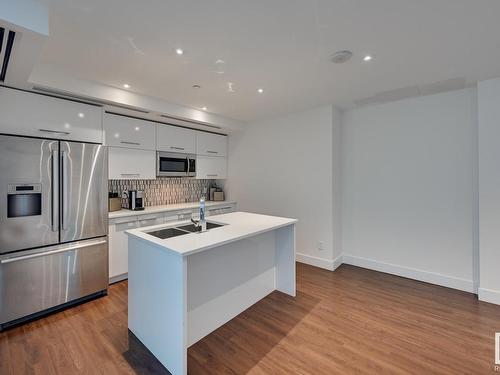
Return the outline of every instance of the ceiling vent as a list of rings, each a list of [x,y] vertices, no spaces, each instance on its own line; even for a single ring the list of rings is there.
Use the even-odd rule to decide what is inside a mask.
[[[143,114],[148,114],[149,111],[144,110],[133,107],[128,106],[109,101],[89,98],[70,93],[65,91],[37,86],[33,86],[33,90],[45,93],[49,95],[72,100],[88,104],[97,105],[101,106],[106,105],[118,108],[136,112]]]
[[[106,109],[106,112],[128,116],[133,116],[128,112],[135,112],[143,114],[150,114],[149,111],[140,109],[135,107],[131,107],[113,102],[99,99],[97,100],[88,98],[70,93],[65,91],[38,86],[33,86],[32,89],[46,95],[80,102],[93,105],[108,106],[112,107]],[[219,126],[210,124],[201,121],[191,120],[187,120],[180,118],[163,114],[160,114],[159,117],[168,119],[170,124],[186,127],[188,127],[193,124],[212,129],[223,129]],[[118,109],[126,110],[128,113],[119,113]],[[136,117],[139,118],[153,121],[153,118],[148,118]],[[205,131],[210,132],[210,129]]]
[[[0,27],[0,64],[1,68],[0,73],[0,82],[5,82],[6,75],[8,67],[14,41],[16,35],[14,31],[8,30],[3,27]]]
[[[163,114],[161,114],[158,116],[171,120],[178,120],[187,123],[197,124],[198,125],[214,129],[221,129],[221,127],[219,126],[210,124],[205,122],[193,120],[184,120],[176,117]]]
[[[360,106],[379,104],[420,96],[430,95],[452,91],[467,88],[466,77],[460,77],[418,86],[412,86],[381,92],[369,97],[364,98],[354,101],[354,104],[359,107]]]

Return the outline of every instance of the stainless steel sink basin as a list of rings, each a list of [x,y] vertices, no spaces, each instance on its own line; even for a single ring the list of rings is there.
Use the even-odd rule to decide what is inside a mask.
[[[183,235],[188,234],[188,232],[174,228],[167,228],[163,229],[150,232],[147,232],[147,234],[154,236],[161,239],[165,239]]]
[[[200,231],[202,227],[197,227],[193,224],[187,224],[178,227],[174,227],[166,228],[149,232],[145,232],[148,234],[156,237],[161,239],[165,239],[174,237],[184,235],[191,233],[195,233]],[[219,224],[211,222],[207,222],[207,230],[216,228],[226,225],[224,224]]]
[[[201,227],[197,227],[193,224],[189,224],[185,225],[177,227],[179,229],[191,232],[197,232],[201,230]],[[207,230],[208,230],[224,226],[224,224],[219,224],[211,222],[207,222]]]

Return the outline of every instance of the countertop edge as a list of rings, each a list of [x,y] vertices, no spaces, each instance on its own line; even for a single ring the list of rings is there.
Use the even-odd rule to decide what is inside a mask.
[[[258,231],[254,232],[235,238],[220,242],[216,244],[205,246],[192,251],[180,254],[182,257],[198,253],[204,251],[209,250],[213,248],[218,247],[234,242],[250,237],[256,236],[264,233],[282,228],[291,225],[295,225],[298,220],[294,219],[292,220],[296,220],[278,225]],[[168,249],[172,252],[173,250]]]
[[[185,207],[168,207],[168,205],[162,206],[149,206],[152,207],[159,207],[147,210],[134,211],[126,209],[121,210],[112,212],[108,212],[108,220],[112,220],[126,217],[135,216],[150,215],[165,212],[180,211],[195,208],[199,206],[199,202],[194,202],[190,203],[187,203]],[[206,201],[206,207],[212,207],[222,205],[228,205],[237,204],[237,201]]]
[[[183,253],[168,247],[158,239],[154,238],[144,238],[142,235],[142,230],[138,228],[124,231],[129,236],[144,241],[161,249],[169,252],[178,256],[183,257],[201,252],[225,245],[234,242],[275,230],[291,225],[295,225],[298,221],[298,219],[292,219],[282,218],[288,220],[288,221],[249,233],[205,246]],[[184,220],[185,221],[173,222],[171,226],[176,226],[188,222]],[[210,218],[215,221],[217,221],[217,215]]]

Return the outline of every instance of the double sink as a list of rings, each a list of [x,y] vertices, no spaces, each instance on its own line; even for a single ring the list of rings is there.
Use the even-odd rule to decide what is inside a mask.
[[[198,227],[193,224],[187,224],[182,226],[166,228],[149,232],[145,232],[148,234],[161,239],[165,239],[185,235],[191,233],[201,232],[201,228],[199,225]],[[208,230],[220,227],[226,224],[219,224],[206,221],[207,230]]]

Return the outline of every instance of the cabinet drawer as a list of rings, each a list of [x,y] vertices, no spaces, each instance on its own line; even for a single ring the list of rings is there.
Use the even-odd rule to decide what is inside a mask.
[[[138,228],[150,226],[162,224],[165,222],[163,215],[162,217],[152,218],[140,218]]]
[[[104,119],[105,144],[110,146],[141,149],[148,150],[155,150],[156,124],[152,122],[116,115],[105,113]]]
[[[156,152],[154,151],[113,147],[109,147],[109,161],[108,170],[109,179],[156,179]]]
[[[196,131],[168,125],[157,124],[157,132],[156,147],[158,151],[162,151],[182,153],[190,153],[194,154],[196,151]]]
[[[119,217],[117,218],[109,219],[109,223],[110,225],[121,224],[132,222],[134,222],[138,220],[137,216],[126,216],[124,217]]]
[[[227,153],[227,137],[225,136],[214,134],[202,132],[197,132],[197,155],[214,156],[225,157]]]
[[[135,229],[139,227],[139,222],[137,221],[128,221],[130,222],[117,223],[114,225],[115,227],[116,232],[123,232],[127,230]]]

